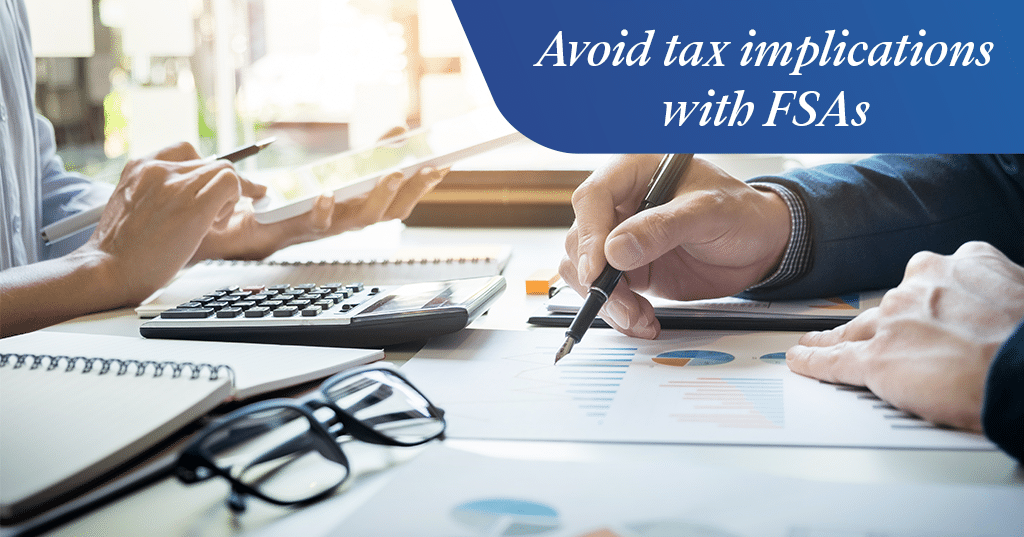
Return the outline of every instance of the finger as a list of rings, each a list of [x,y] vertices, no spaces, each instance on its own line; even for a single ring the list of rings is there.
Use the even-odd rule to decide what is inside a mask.
[[[786,351],[787,364],[792,371],[802,375],[832,383],[837,383],[864,386],[866,373],[858,356],[863,352],[867,342],[847,342],[843,341],[836,345],[824,347],[812,347],[797,345]]]
[[[615,329],[630,336],[651,339],[656,338],[660,330],[660,325],[655,317],[653,308],[645,298],[631,291],[621,279],[601,311],[602,317]]]
[[[650,263],[680,245],[708,243],[722,236],[743,217],[732,214],[730,206],[717,203],[718,197],[713,192],[693,192],[629,217],[610,232],[605,250],[609,263],[622,270],[631,270]]]
[[[567,255],[561,259],[559,270],[560,275],[565,283],[576,292],[582,296],[585,296],[588,291],[588,287],[580,283],[578,279],[578,274],[575,265]]]
[[[314,205],[309,214],[309,228],[313,231],[319,233],[325,233],[330,229],[333,219],[333,215],[335,208],[335,201],[332,193],[328,192],[322,194],[315,200]]]
[[[241,199],[238,178],[232,169],[222,168],[213,173],[212,177],[204,181],[207,176],[202,176],[198,182],[204,183],[196,193],[195,197],[197,204],[199,220],[208,222],[208,226],[221,217],[226,213],[228,217],[233,213],[235,204]]]
[[[266,195],[267,190],[267,186],[259,183],[257,183],[239,176],[239,179],[241,191],[241,195],[253,199],[258,199]]]
[[[409,216],[419,201],[442,181],[444,174],[440,171],[427,168],[422,170],[407,180],[399,189],[383,217],[384,220],[397,219],[403,220]]]
[[[874,337],[878,326],[880,315],[880,308],[870,308],[850,321],[831,330],[806,333],[800,339],[798,344],[810,347],[826,347],[836,345],[845,341],[865,341]]]
[[[613,159],[597,170],[573,192],[572,201],[578,236],[578,255],[576,256],[580,280],[586,282],[593,280],[605,264],[605,241],[610,231],[618,224],[617,207],[622,204],[637,205],[660,157],[652,155],[625,155]]]
[[[408,128],[404,126],[399,125],[391,128],[380,136],[378,139],[379,142],[383,142],[388,141],[393,138],[400,137],[408,132]]]
[[[575,221],[570,227],[564,239],[564,247],[565,253],[571,263],[574,270],[577,270],[577,276],[578,279],[578,269],[577,269],[579,252],[578,245],[578,233]]]
[[[945,264],[946,256],[927,251],[920,251],[913,255],[907,263],[904,275],[904,280],[917,276],[930,273],[935,274],[940,274],[943,270]]]
[[[166,163],[159,163],[166,168],[169,168],[179,174],[180,180],[186,181],[188,185],[187,190],[191,192],[194,196],[198,196],[200,191],[215,177],[223,171],[227,171],[234,180],[235,186],[235,190],[240,191],[239,178],[232,165],[226,161],[217,161],[197,163],[194,161],[184,164]]]
[[[401,172],[395,172],[381,179],[368,195],[341,203],[336,205],[335,210],[336,216],[340,210],[343,214],[349,212],[351,207],[357,207],[350,217],[344,219],[336,218],[334,222],[336,226],[343,223],[347,228],[356,229],[381,221],[405,180]]]
[[[152,154],[149,158],[156,160],[172,161],[177,162],[183,162],[195,160],[200,160],[201,158],[193,145],[183,141],[178,143],[161,149]]]

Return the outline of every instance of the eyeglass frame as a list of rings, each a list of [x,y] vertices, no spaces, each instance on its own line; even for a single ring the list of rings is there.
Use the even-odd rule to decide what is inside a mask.
[[[338,441],[343,432],[354,439],[373,444],[400,447],[411,447],[424,444],[436,439],[444,439],[447,424],[444,415],[444,410],[434,404],[396,368],[387,363],[365,365],[338,373],[325,380],[312,393],[296,398],[279,398],[249,404],[218,418],[202,428],[178,456],[173,472],[183,484],[192,484],[220,476],[228,480],[233,492],[227,501],[233,511],[245,511],[245,504],[240,495],[250,495],[272,504],[282,506],[312,504],[332,494],[347,481],[351,471],[348,460]],[[310,432],[333,447],[338,463],[345,467],[346,475],[336,484],[308,498],[295,501],[280,500],[266,495],[236,478],[228,471],[213,462],[214,458],[202,447],[208,438],[234,422],[250,415],[276,408],[290,408],[302,414],[310,423]],[[423,398],[431,415],[440,421],[441,427],[437,434],[415,442],[403,442],[380,433],[334,403],[327,394],[327,389],[348,378],[376,370],[384,371],[397,377]],[[331,433],[322,421],[313,414],[321,408],[330,408],[342,426],[338,434]]]

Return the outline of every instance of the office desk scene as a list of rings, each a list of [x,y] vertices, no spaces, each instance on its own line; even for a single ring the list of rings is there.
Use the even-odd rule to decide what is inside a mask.
[[[822,384],[789,372],[778,356],[799,333],[668,330],[656,341],[637,340],[597,328],[556,367],[550,358],[564,337],[564,328],[530,326],[525,320],[548,300],[545,295],[526,295],[525,282],[538,268],[558,261],[565,228],[421,228],[392,223],[282,252],[281,257],[372,245],[383,250],[453,244],[506,245],[512,250],[503,273],[509,287],[487,312],[467,329],[423,343],[385,349],[385,361],[395,364],[434,404],[445,410],[446,437],[417,447],[393,447],[355,441],[343,443],[353,474],[338,491],[309,506],[276,506],[250,498],[243,513],[235,513],[225,504],[231,488],[221,479],[186,485],[169,475],[48,531],[48,535],[112,534],[209,535],[257,534],[392,535],[740,535],[1011,534],[1020,527],[1021,471],[1015,462],[978,435],[938,429],[884,405],[865,390]],[[43,331],[128,337],[142,344],[164,340],[139,340],[139,314],[130,309],[90,315]],[[286,346],[278,350],[282,357],[322,353],[327,347]],[[166,452],[182,448],[184,438]]]
[[[612,155],[560,153],[521,138],[469,157],[452,149],[437,160],[443,170],[423,170],[366,182],[355,199],[310,175],[352,172],[364,178],[360,147],[390,166],[411,165],[388,152],[452,118],[494,105],[454,10],[447,1],[167,0],[158,3],[69,0],[9,0],[0,6],[2,93],[0,156],[17,153],[21,124],[39,125],[37,147],[61,177],[39,202],[57,216],[4,205],[4,272],[57,259],[87,240],[104,209],[126,204],[109,191],[136,179],[132,167],[163,147],[161,160],[197,160],[175,178],[200,176],[213,190],[228,175],[222,206],[244,216],[260,180],[286,174],[314,194],[301,198],[300,229],[274,251],[240,249],[257,231],[216,244],[226,253],[145,266],[168,276],[129,306],[81,315],[0,340],[0,536],[225,536],[875,537],[1018,536],[1024,532],[1024,466],[983,434],[935,424],[892,405],[865,387],[820,381],[791,371],[785,355],[806,332],[839,327],[882,304],[885,288],[783,301],[737,296],[683,302],[651,298],[663,330],[655,340],[628,337],[592,315],[621,276],[610,264],[586,300],[557,275],[574,222],[573,192]],[[855,161],[860,155],[706,154],[668,157],[683,168],[708,161],[739,181],[825,163]],[[656,173],[646,199],[619,210],[632,216],[668,201],[680,177]],[[48,302],[65,313],[102,286],[98,277]],[[11,175],[2,161],[4,192],[45,192],[20,167]],[[43,242],[27,223],[60,221]],[[206,238],[233,225],[211,216]],[[352,199],[393,204],[365,213]],[[0,313],[9,321],[16,313],[6,290]],[[163,225],[170,237],[189,226]],[[149,248],[147,261],[166,253]]]

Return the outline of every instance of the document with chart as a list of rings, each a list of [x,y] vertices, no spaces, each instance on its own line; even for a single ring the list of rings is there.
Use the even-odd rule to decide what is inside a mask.
[[[556,367],[552,358],[565,337],[561,330],[466,330],[433,340],[402,369],[447,414],[449,437],[492,439],[873,447],[988,450],[996,448],[981,434],[940,428],[886,404],[866,389],[825,383],[792,373],[786,365],[784,353],[802,334],[786,332],[720,332],[664,331],[655,342],[632,338],[607,330],[592,330]]]

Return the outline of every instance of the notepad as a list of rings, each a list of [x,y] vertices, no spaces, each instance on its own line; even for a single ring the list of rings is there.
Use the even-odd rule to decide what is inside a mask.
[[[227,261],[223,260],[210,260],[199,263],[183,271],[169,284],[144,301],[135,311],[140,317],[151,318],[166,310],[222,287],[233,286],[316,283],[320,284],[336,282],[345,284],[356,282],[388,285],[461,279],[500,275],[511,257],[511,247],[504,245],[475,245],[471,244],[357,251],[348,253],[344,259],[322,260]]]
[[[145,451],[225,401],[243,399],[325,377],[342,370],[383,358],[383,351],[187,341],[171,341],[42,331],[0,340],[0,515],[5,521],[35,512],[68,499],[82,486]]]

